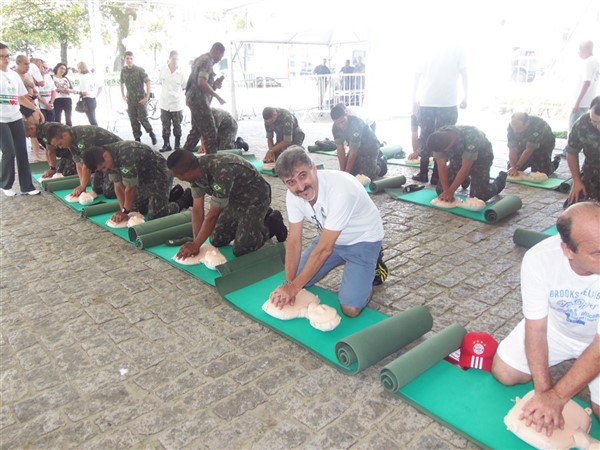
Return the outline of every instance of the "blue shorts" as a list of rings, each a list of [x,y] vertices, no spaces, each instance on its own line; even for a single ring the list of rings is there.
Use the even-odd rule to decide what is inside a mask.
[[[345,265],[340,289],[338,293],[340,304],[359,308],[363,308],[368,302],[374,277],[377,262],[382,246],[382,241],[375,242],[362,242],[350,245],[334,245],[333,251],[320,269],[305,286],[311,286],[327,275],[333,269],[341,264]],[[317,236],[302,254],[298,269],[299,274],[302,270],[311,253],[320,240]]]

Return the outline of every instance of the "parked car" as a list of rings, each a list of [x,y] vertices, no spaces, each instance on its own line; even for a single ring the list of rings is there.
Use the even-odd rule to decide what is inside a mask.
[[[269,77],[256,77],[255,80],[255,87],[259,87],[260,88],[265,87],[269,88],[270,87],[280,87],[282,86],[280,82],[279,83],[276,79]]]

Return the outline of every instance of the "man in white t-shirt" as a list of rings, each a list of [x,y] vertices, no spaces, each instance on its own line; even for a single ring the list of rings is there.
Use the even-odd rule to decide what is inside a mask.
[[[600,202],[581,202],[570,207],[562,213],[557,222],[558,235],[546,239],[529,250],[525,255],[521,269],[521,286],[524,318],[501,343],[493,362],[492,373],[502,383],[508,385],[533,381],[535,392],[534,397],[524,405],[522,415],[528,426],[534,424],[538,431],[545,430],[548,437],[555,429],[564,427],[562,411],[565,404],[588,383],[590,389],[592,408],[596,416],[600,416]],[[577,358],[574,364],[562,378],[553,384],[550,375],[550,367],[566,360]]]
[[[167,152],[173,150],[170,144],[171,124],[173,129],[173,133],[175,140],[173,149],[177,150],[181,149],[181,141],[182,131],[181,126],[183,119],[184,95],[183,90],[186,85],[187,79],[182,70],[178,65],[178,52],[174,50],[169,53],[168,64],[162,68],[159,75],[159,79],[161,86],[161,92],[159,100],[159,105],[161,112],[163,146],[160,151]]]
[[[294,303],[296,294],[303,288],[315,284],[335,267],[344,264],[344,270],[341,285],[338,293],[342,311],[346,316],[353,317],[358,315],[370,300],[373,290],[374,275],[381,258],[382,241],[384,236],[383,224],[379,212],[361,184],[352,175],[341,171],[323,170],[317,171],[315,164],[301,147],[293,145],[279,156],[275,169],[278,176],[287,186],[286,203],[289,225],[285,262],[285,282],[271,293],[270,299],[278,307]],[[319,234],[311,243],[307,249],[302,252],[303,219],[308,219],[317,227]]]
[[[419,65],[416,71],[413,89],[413,113],[417,116],[420,129],[419,139],[420,143],[420,168],[419,173],[412,177],[415,181],[428,182],[428,169],[430,154],[426,148],[427,140],[432,133],[444,126],[455,125],[458,117],[458,82],[460,77],[462,81],[463,96],[459,108],[466,108],[468,84],[466,57],[465,51],[461,46],[449,45],[440,45],[432,51]],[[438,172],[435,162],[431,178],[431,184],[438,184]],[[413,154],[411,159],[415,159],[417,155]]]
[[[600,65],[598,60],[593,54],[593,42],[589,40],[581,43],[579,47],[579,56],[584,60],[583,64],[583,68],[580,74],[577,86],[576,99],[572,107],[569,119],[569,132],[577,119],[586,113],[589,109],[591,101],[595,97],[598,84],[600,77]]]

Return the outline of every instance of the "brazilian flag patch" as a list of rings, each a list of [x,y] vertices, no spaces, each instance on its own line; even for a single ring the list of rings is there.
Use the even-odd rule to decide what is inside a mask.
[[[218,184],[213,184],[213,190],[216,192],[220,192],[224,189]]]
[[[123,175],[127,175],[131,173],[130,169],[126,167],[122,167],[120,170]]]
[[[85,147],[83,143],[78,143],[77,146],[77,148],[82,149]]]

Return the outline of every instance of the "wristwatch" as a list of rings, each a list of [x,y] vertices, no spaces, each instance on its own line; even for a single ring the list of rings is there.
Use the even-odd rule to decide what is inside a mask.
[[[49,166],[50,168],[50,170],[56,170],[56,167],[51,165]]]

